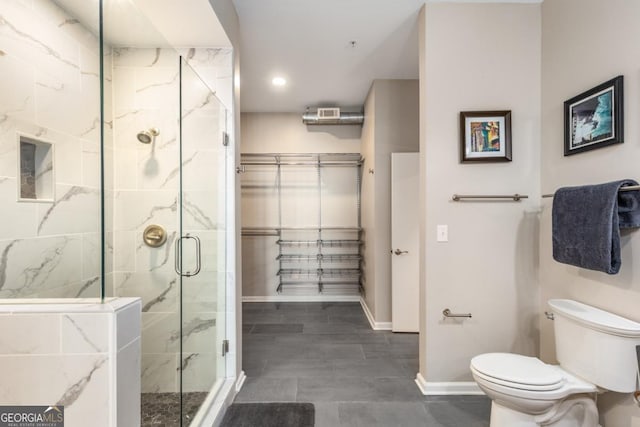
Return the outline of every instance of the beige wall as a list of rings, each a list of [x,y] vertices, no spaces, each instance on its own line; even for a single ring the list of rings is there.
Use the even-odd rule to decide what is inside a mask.
[[[419,145],[419,104],[418,80],[374,80],[365,103],[365,122],[362,134],[362,154],[365,160],[362,178],[362,226],[364,233],[364,270],[363,283],[365,290],[365,301],[376,322],[391,322],[391,257],[389,253],[391,246],[391,153],[418,152]]]
[[[242,131],[243,139],[241,149],[243,153],[359,153],[360,147],[361,127],[340,125],[326,126],[308,126],[302,123],[302,113],[242,113]]]
[[[419,41],[418,51],[419,57],[419,112],[420,116],[419,135],[419,143],[420,147],[419,162],[420,166],[419,177],[419,253],[419,357],[419,376],[425,375],[427,338],[425,333],[427,324],[426,315],[426,255],[425,253],[426,245],[426,165],[427,161],[425,152],[426,148],[426,127],[423,121],[426,115],[427,96],[426,95],[426,18],[426,6],[423,6],[420,11],[418,19]]]
[[[543,193],[551,193],[559,187],[603,182],[625,178],[640,179],[638,164],[640,157],[639,131],[640,101],[638,96],[640,81],[640,26],[640,2],[625,0],[546,0],[542,7],[542,37],[543,43],[542,78],[542,128],[541,181]],[[633,319],[640,322],[640,269],[634,263],[640,250],[640,231],[622,232],[622,266],[619,274],[612,276],[606,274],[573,267],[553,261],[551,245],[551,199],[544,199],[540,227],[540,265],[541,299],[544,308],[548,298],[572,298]],[[567,157],[563,157],[563,101],[618,75],[624,75],[624,87],[625,143]],[[640,411],[632,402],[630,396],[608,393],[599,399],[601,422],[607,426],[640,426]],[[554,361],[554,351],[552,323],[541,319],[541,353],[544,361]]]
[[[362,141],[362,152],[365,159],[362,183],[364,246],[364,269],[365,301],[376,322],[391,322],[391,152],[419,152],[419,86],[417,80],[374,80],[365,104],[365,122]],[[374,173],[369,173],[369,169],[373,169]]]
[[[539,178],[541,25],[539,4],[475,4],[427,3],[422,24],[425,38],[421,63],[423,81],[421,123],[424,129],[420,140],[425,170],[422,190],[425,203],[426,228],[421,238],[421,256],[425,269],[422,274],[422,352],[420,374],[428,383],[470,381],[469,362],[473,356],[486,352],[502,351],[533,355],[538,354],[538,332],[539,300],[536,241],[538,234]],[[512,110],[513,161],[505,163],[459,164],[459,114],[461,110]],[[527,194],[530,198],[520,202],[451,202],[453,193],[480,194]],[[443,320],[442,312],[446,307],[456,312],[471,312],[474,318],[462,321]],[[449,225],[449,243],[436,243],[436,227],[439,223]]]
[[[392,152],[419,152],[419,97],[417,80],[376,80],[373,87],[376,92],[375,154],[375,189],[376,193],[375,206],[377,230],[375,263],[376,267],[376,291],[375,320],[379,322],[391,322],[391,316],[391,157]]]
[[[376,245],[375,220],[376,216],[375,211],[375,180],[369,170],[375,168],[375,125],[376,119],[375,110],[376,94],[372,85],[365,101],[364,110],[365,119],[363,125],[361,143],[361,153],[364,159],[361,187],[361,224],[365,243],[362,247],[363,254],[362,275],[362,281],[364,290],[363,298],[375,319],[376,294],[375,289],[376,284],[375,269],[375,250]]]

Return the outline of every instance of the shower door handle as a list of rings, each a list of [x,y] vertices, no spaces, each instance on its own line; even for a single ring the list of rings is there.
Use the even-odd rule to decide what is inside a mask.
[[[185,277],[191,277],[196,275],[200,272],[201,268],[201,241],[197,236],[193,236],[188,233],[187,234],[176,239],[175,248],[175,270],[178,275]],[[194,271],[188,271],[185,273],[182,272],[182,241],[186,239],[193,239],[195,243],[196,253],[196,265]]]

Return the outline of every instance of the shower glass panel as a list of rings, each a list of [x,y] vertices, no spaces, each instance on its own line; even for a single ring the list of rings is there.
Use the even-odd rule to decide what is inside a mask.
[[[0,206],[0,304],[27,298],[69,298],[71,302],[123,296],[142,297],[142,426],[163,424],[169,426],[189,425],[207,397],[214,395],[226,373],[222,351],[225,338],[226,240],[226,150],[224,144],[227,111],[188,62],[196,63],[214,85],[219,72],[222,49],[174,49],[146,15],[144,7],[156,7],[152,3],[129,0],[0,0]]]
[[[226,241],[226,160],[227,152],[225,144],[226,120],[226,110],[212,91],[182,57],[180,62],[181,112],[180,119],[181,129],[181,180],[179,205],[181,230],[177,263],[180,277],[182,306],[181,325],[181,382],[183,425],[188,425],[210,392],[219,388],[225,375],[223,344],[225,339]]]
[[[104,102],[105,131],[104,146],[105,156],[105,241],[106,297],[142,297],[141,364],[141,426],[163,425],[180,427],[180,331],[181,299],[179,278],[174,269],[175,242],[180,233],[178,203],[180,180],[179,101],[180,97],[179,56],[132,0],[103,0]]]
[[[82,19],[78,19],[73,8],[64,1],[43,0],[37,1],[2,0],[0,4],[0,131],[0,204],[2,211],[0,226],[0,302],[12,302],[24,298],[99,298],[101,294],[101,254],[100,83],[99,5],[93,2],[85,2]]]
[[[225,376],[221,353],[224,336],[225,284],[225,216],[224,147],[221,142],[225,112],[211,91],[181,56],[203,60],[198,49],[175,50],[164,38],[135,3],[127,0],[103,0],[104,33],[105,139],[105,177],[105,205],[107,296],[142,297],[142,353],[141,357],[142,425],[189,426],[209,393],[215,390],[216,380]]]

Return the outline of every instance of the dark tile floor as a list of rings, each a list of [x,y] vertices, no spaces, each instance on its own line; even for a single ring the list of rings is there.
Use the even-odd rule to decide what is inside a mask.
[[[316,427],[421,427],[485,427],[489,426],[490,402],[485,396],[426,397],[420,393],[414,381],[418,368],[418,334],[396,334],[386,331],[375,331],[371,329],[359,303],[244,303],[243,308],[243,368],[248,378],[236,399],[237,402],[276,402],[293,401],[314,403],[316,410]]]

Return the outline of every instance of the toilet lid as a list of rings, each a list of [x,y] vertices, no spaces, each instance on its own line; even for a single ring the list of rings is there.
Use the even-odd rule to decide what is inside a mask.
[[[473,369],[484,376],[493,378],[498,382],[506,385],[511,383],[513,387],[536,390],[551,390],[559,388],[562,384],[564,378],[560,370],[556,369],[552,366],[544,363],[537,358],[505,353],[489,353],[474,357],[471,362]]]

